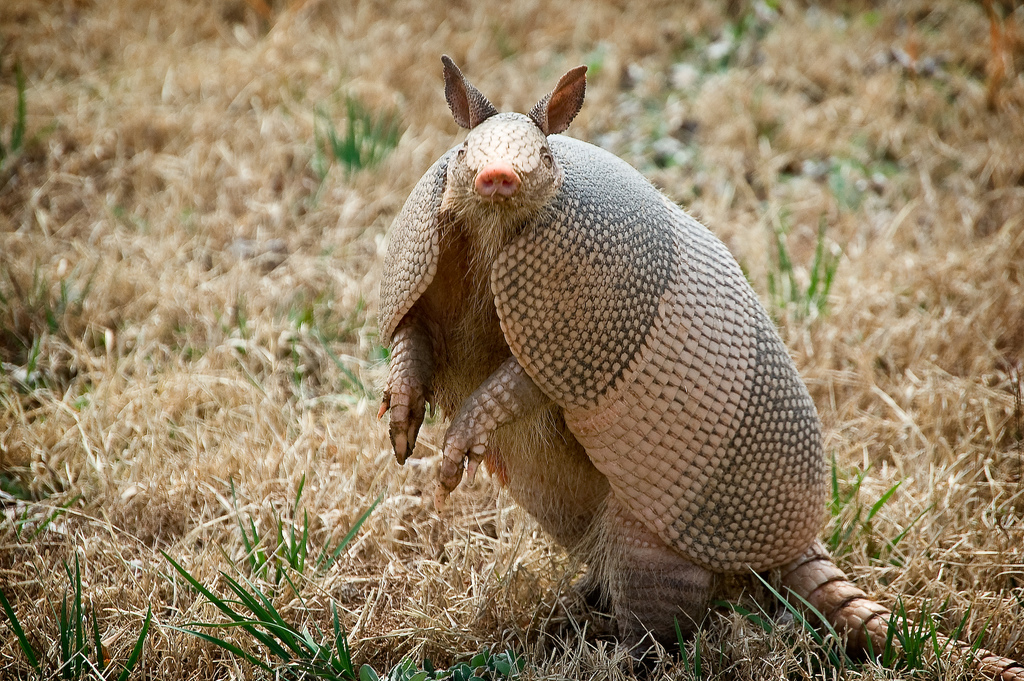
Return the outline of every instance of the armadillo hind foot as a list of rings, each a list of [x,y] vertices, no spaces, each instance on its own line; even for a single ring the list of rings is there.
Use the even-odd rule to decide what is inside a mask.
[[[885,649],[892,612],[888,608],[870,599],[864,591],[849,581],[839,567],[835,565],[821,541],[817,539],[797,560],[781,569],[782,584],[785,589],[810,603],[847,642],[847,651],[854,655],[881,654]],[[949,650],[954,658],[965,660],[986,677],[1006,681],[1024,681],[1024,666],[1015,661],[960,641],[951,641],[939,633],[937,637],[940,648]],[[800,598],[791,598],[795,607],[803,607]]]
[[[595,525],[589,558],[590,570],[583,581],[589,597],[609,601],[617,623],[619,643],[641,654],[652,644],[651,637],[666,646],[677,639],[676,625],[684,635],[692,635],[707,614],[714,581],[712,572],[689,561],[679,552],[666,544],[612,494],[608,495],[603,512]]]

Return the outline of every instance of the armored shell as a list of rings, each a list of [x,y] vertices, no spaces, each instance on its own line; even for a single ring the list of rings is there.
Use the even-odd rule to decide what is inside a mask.
[[[771,322],[726,247],[704,227],[662,195],[631,166],[598,147],[558,135],[550,135],[549,146],[565,175],[562,185],[549,205],[527,220],[494,261],[489,283],[508,348],[539,388],[561,408],[568,427],[609,482],[617,498],[662,539],[696,564],[718,572],[766,569],[795,559],[816,537],[824,505],[825,475],[819,423],[808,393]],[[439,256],[440,224],[458,219],[440,212],[447,162],[454,149],[441,158],[419,182],[393,227],[381,288],[380,327],[385,342],[432,281]]]

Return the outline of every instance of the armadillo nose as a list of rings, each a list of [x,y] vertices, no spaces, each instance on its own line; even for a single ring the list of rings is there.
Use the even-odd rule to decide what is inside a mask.
[[[493,162],[479,171],[474,182],[475,191],[482,197],[490,199],[508,198],[512,196],[518,191],[521,181],[518,175],[510,164],[503,162]]]

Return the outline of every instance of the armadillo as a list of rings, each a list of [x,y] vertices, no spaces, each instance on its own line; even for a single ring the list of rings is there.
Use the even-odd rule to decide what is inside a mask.
[[[380,289],[379,330],[391,358],[379,415],[391,410],[390,437],[399,464],[412,453],[429,403],[452,420],[444,436],[436,499],[439,505],[482,462],[548,533],[590,566],[583,581],[589,594],[610,605],[622,644],[634,647],[651,631],[659,640],[675,640],[677,623],[688,632],[703,619],[718,575],[778,569],[795,602],[805,599],[847,637],[850,648],[884,649],[889,611],[847,580],[816,536],[824,519],[826,476],[819,420],[810,396],[767,313],[725,245],[623,160],[595,146],[561,135],[583,106],[586,66],[568,71],[528,115],[499,112],[446,55],[442,58],[446,99],[457,124],[469,130],[466,139],[434,162],[417,184],[391,228]],[[1001,678],[1024,681],[1024,669],[1014,661],[964,646],[981,670]]]

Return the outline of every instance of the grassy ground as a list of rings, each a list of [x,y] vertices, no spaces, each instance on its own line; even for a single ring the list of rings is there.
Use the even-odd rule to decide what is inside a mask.
[[[307,3],[300,8],[254,0],[124,2],[4,0],[0,13],[0,361],[0,586],[46,675],[54,675],[74,643],[61,647],[61,633],[83,624],[82,641],[99,639],[113,679],[129,659],[150,610],[152,619],[138,668],[144,678],[269,678],[259,666],[180,630],[190,622],[226,622],[166,559],[165,553],[216,596],[230,596],[228,577],[250,580],[289,625],[331,638],[335,611],[356,660],[386,671],[405,656],[447,666],[485,647],[525,654],[529,678],[619,678],[625,671],[598,618],[572,602],[567,589],[578,568],[482,475],[438,515],[430,501],[441,424],[429,428],[420,459],[398,468],[375,415],[382,354],[375,331],[376,290],[387,227],[420,174],[457,138],[442,96],[439,55],[448,52],[499,108],[525,110],[578,62],[591,66],[587,104],[569,132],[619,153],[705,222],[729,245],[776,316],[821,413],[837,479],[833,518],[825,528],[843,568],[880,601],[926,611],[998,652],[1024,659],[1024,426],[1020,398],[1024,368],[1024,90],[1021,10],[1006,18],[995,52],[983,6],[964,2],[854,3],[809,9],[795,3],[555,3],[522,0],[501,6],[417,2]],[[769,634],[722,606],[710,614],[700,641],[702,678],[890,678],[905,673],[869,665],[833,665],[807,636],[778,627]],[[8,616],[0,616],[0,678],[29,677],[32,668]],[[215,630],[263,665],[276,661],[250,632]],[[821,226],[822,260],[836,262],[831,290],[809,291]],[[335,548],[380,494],[384,498],[334,562],[316,559]],[[694,675],[694,641],[684,663],[668,657],[660,671],[683,679]],[[925,660],[927,674],[967,679],[961,670]],[[398,145],[388,154],[390,113],[398,113]],[[25,116],[19,115],[18,69],[24,75]],[[356,159],[343,146],[353,120]]]

